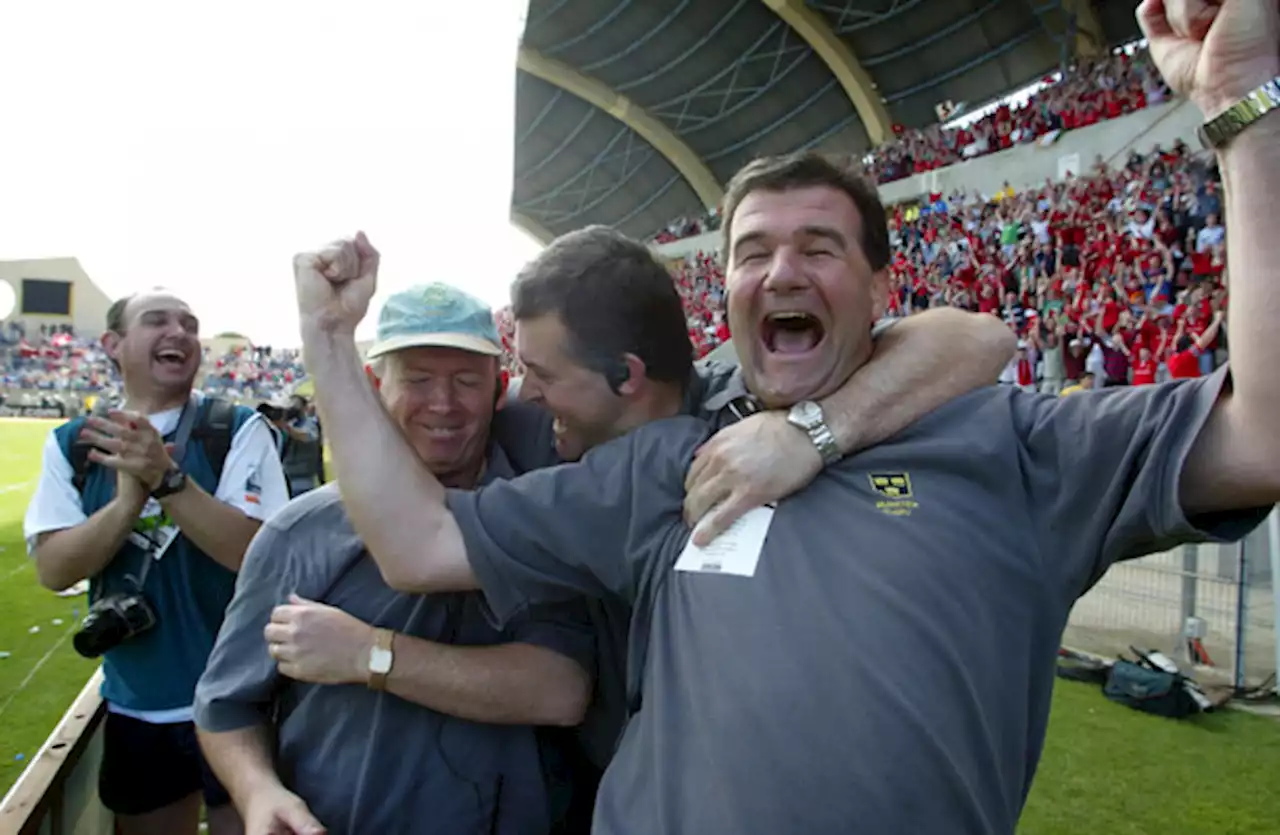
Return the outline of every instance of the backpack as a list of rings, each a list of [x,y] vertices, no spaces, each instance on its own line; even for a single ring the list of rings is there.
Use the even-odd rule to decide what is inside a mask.
[[[217,479],[221,478],[224,465],[231,446],[235,425],[235,404],[221,398],[209,397],[203,415],[192,429],[190,440],[201,445]],[[92,463],[88,460],[89,445],[81,443],[72,443],[67,454],[73,471],[73,484],[79,494],[83,492]]]

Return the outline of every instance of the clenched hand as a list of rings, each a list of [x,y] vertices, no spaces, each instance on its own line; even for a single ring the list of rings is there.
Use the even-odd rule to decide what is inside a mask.
[[[294,257],[295,286],[299,312],[304,328],[313,327],[325,333],[352,333],[366,314],[370,301],[376,290],[380,254],[370,243],[363,232],[358,232],[354,238],[339,240],[316,252],[300,253]]]
[[[1214,117],[1264,83],[1280,75],[1280,3],[1275,0],[1144,0],[1137,10],[1137,19],[1148,41],[1152,57],[1165,80],[1173,90],[1195,102],[1209,119]]]
[[[374,640],[373,627],[334,607],[291,595],[288,604],[275,607],[263,632],[269,651],[281,674],[297,681],[324,684],[362,683],[369,679],[368,663]]]

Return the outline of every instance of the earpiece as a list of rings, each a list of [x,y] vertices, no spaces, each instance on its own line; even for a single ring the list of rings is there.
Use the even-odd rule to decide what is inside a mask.
[[[625,360],[617,360],[610,363],[606,369],[604,375],[609,386],[615,395],[621,395],[620,387],[630,379],[630,370]]]

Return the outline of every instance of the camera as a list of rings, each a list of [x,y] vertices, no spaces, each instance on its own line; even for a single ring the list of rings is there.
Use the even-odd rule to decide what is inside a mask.
[[[294,406],[286,407],[277,406],[269,403],[263,403],[258,406],[257,411],[262,414],[271,422],[276,423],[283,421],[292,421],[296,420],[302,416],[302,410]]]
[[[78,654],[87,658],[96,658],[131,638],[152,628],[156,623],[156,617],[148,601],[140,594],[117,594],[100,599],[91,605],[79,631],[73,636],[73,645]]]

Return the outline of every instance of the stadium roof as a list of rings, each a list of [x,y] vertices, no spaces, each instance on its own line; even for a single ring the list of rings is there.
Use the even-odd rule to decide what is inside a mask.
[[[635,237],[648,237],[676,217],[696,215],[719,202],[724,184],[736,169],[754,156],[806,148],[858,154],[878,144],[896,123],[913,128],[937,121],[935,105],[945,101],[979,104],[1036,79],[1058,66],[1066,54],[1093,55],[1137,35],[1132,2],[1095,0],[577,0],[530,0],[517,77],[513,220],[540,240],[592,223],[610,224]]]

